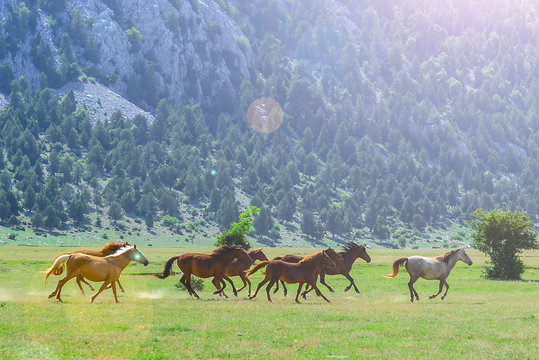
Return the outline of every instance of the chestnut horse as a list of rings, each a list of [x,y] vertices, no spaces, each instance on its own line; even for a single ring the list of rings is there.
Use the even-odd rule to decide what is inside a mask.
[[[91,297],[91,303],[109,285],[111,284],[116,303],[119,303],[116,290],[116,283],[123,269],[133,260],[147,266],[149,262],[136,247],[136,245],[125,245],[117,250],[115,253],[104,257],[98,257],[81,253],[65,254],[58,257],[52,266],[47,272],[45,278],[45,283],[52,272],[56,272],[61,267],[66,266],[66,275],[63,279],[59,280],[56,289],[48,296],[50,298],[55,296],[61,303],[61,291],[63,287],[71,278],[81,276],[95,282],[104,281],[98,292]]]
[[[232,281],[225,273],[226,268],[236,257],[240,263],[252,262],[247,253],[241,246],[235,245],[222,245],[209,254],[195,253],[187,253],[170,258],[165,264],[163,274],[155,276],[164,279],[170,275],[172,266],[175,260],[183,274],[179,281],[187,288],[189,294],[201,299],[191,286],[191,274],[201,278],[206,278],[213,277],[212,282],[217,290],[213,294],[222,294],[226,296],[223,291],[226,285],[222,280],[225,279],[231,284],[235,296],[237,296],[237,292]],[[224,285],[221,289],[221,281]]]
[[[246,274],[249,268],[256,260],[263,261],[268,261],[268,259],[263,252],[261,248],[258,249],[250,250],[247,252],[251,260],[243,262],[238,259],[234,259],[226,268],[225,273],[228,277],[239,276],[243,282],[243,286],[236,291],[239,292],[245,288],[248,284],[248,296],[251,297],[251,283]],[[224,282],[221,283],[224,285]]]
[[[63,255],[77,253],[85,254],[100,257],[108,256],[116,252],[117,250],[126,245],[131,245],[127,242],[112,242],[104,245],[99,251],[83,250],[79,250],[69,253],[63,253],[56,256],[54,260]],[[95,291],[94,290],[93,286],[89,283],[81,276],[77,276],[76,281],[83,295],[86,295],[82,287],[81,282],[85,283],[89,287],[91,291]],[[53,275],[60,275],[63,271],[65,266],[62,266],[53,271]],[[116,280],[117,284],[122,292],[125,292],[119,280]]]
[[[360,258],[370,264],[371,259],[366,250],[365,246],[361,245],[361,246],[353,242],[349,242],[343,246],[343,251],[339,252],[344,260],[342,263],[336,265],[335,269],[328,269],[320,271],[320,283],[327,287],[330,292],[334,294],[334,290],[325,282],[325,275],[336,275],[340,274],[347,278],[350,282],[350,285],[343,290],[346,292],[353,286],[356,293],[360,293],[353,279],[350,275],[351,268],[357,258]],[[311,289],[305,290],[302,295],[306,299],[306,294],[313,290]]]
[[[330,251],[323,250],[316,253],[306,256],[299,263],[291,263],[280,260],[262,261],[247,273],[248,277],[261,268],[266,267],[266,272],[265,277],[259,284],[254,295],[249,298],[254,299],[257,295],[260,289],[265,283],[270,282],[266,288],[268,301],[271,302],[270,293],[271,287],[280,280],[290,283],[299,283],[295,301],[299,304],[299,295],[304,284],[306,283],[312,286],[318,295],[322,297],[325,301],[330,302],[320,291],[316,285],[316,277],[320,270],[324,268],[335,268],[335,263],[329,255]],[[336,254],[334,250],[330,249]]]
[[[418,293],[412,285],[417,281],[419,277],[429,280],[440,280],[438,293],[430,296],[429,299],[435,298],[442,291],[444,284],[447,288],[441,298],[442,300],[446,297],[449,287],[446,279],[452,269],[459,260],[471,266],[473,263],[469,256],[465,252],[464,248],[454,250],[450,251],[441,256],[435,257],[426,257],[420,256],[402,257],[395,260],[392,265],[393,273],[385,276],[391,278],[397,276],[399,272],[399,266],[404,265],[410,276],[410,280],[408,284],[411,298],[410,301],[414,302],[414,294],[417,301],[419,299]]]
[[[272,260],[279,260],[291,263],[299,263],[304,257],[299,255],[289,254],[288,254],[281,257],[276,257]],[[283,293],[286,298],[287,295],[287,289],[285,284],[282,280],[280,282],[283,288]],[[279,290],[279,282],[276,282],[276,287],[273,292],[274,294],[278,292]]]

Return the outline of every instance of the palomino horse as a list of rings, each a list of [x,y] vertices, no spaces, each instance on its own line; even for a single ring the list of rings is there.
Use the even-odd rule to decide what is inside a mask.
[[[60,296],[62,288],[71,278],[81,276],[95,282],[104,281],[98,292],[91,297],[91,303],[109,285],[111,284],[116,303],[119,303],[116,290],[116,283],[123,269],[133,260],[147,266],[149,262],[136,247],[136,245],[125,245],[119,249],[113,254],[103,257],[98,257],[79,253],[65,254],[58,257],[52,266],[47,272],[45,278],[45,283],[52,272],[58,271],[59,267],[66,266],[66,277],[60,280],[54,292],[49,295],[49,298],[56,296],[59,301],[63,301]]]
[[[360,246],[353,242],[349,242],[343,246],[343,251],[339,252],[344,261],[341,263],[336,263],[336,267],[333,269],[328,269],[320,271],[320,283],[327,287],[330,292],[334,294],[334,290],[325,282],[325,275],[336,275],[341,274],[350,281],[350,285],[343,290],[346,292],[353,286],[357,294],[360,292],[350,274],[351,268],[357,258],[360,258],[370,264],[371,259],[366,250],[365,246]],[[302,294],[303,298],[306,298],[306,294],[313,289],[306,290]]]
[[[130,245],[128,242],[112,242],[104,245],[99,251],[83,250],[79,250],[69,253],[63,253],[56,256],[54,260],[63,255],[76,253],[80,253],[100,257],[102,257],[110,255],[114,253],[123,246]],[[77,276],[76,281],[83,295],[86,295],[82,287],[81,282],[85,283],[89,287],[91,291],[95,291],[94,290],[93,286],[89,283],[81,276]],[[63,271],[65,266],[62,266],[53,271],[53,275],[60,275]],[[122,292],[125,292],[118,278],[116,282]]]
[[[441,298],[442,300],[446,297],[449,287],[446,279],[458,260],[470,265],[474,264],[463,248],[450,251],[441,256],[432,258],[419,256],[403,257],[396,259],[392,264],[393,273],[388,275],[383,275],[386,277],[396,277],[399,271],[399,266],[404,265],[410,276],[410,280],[408,284],[412,303],[415,297],[419,301],[419,295],[412,285],[417,281],[419,277],[429,280],[440,280],[439,289],[437,293],[429,297],[431,299],[436,297],[442,290],[444,284],[447,288]]]
[[[306,283],[312,286],[318,295],[322,297],[325,301],[330,302],[321,292],[316,285],[316,277],[320,270],[324,268],[335,268],[335,263],[328,254],[333,251],[334,255],[338,255],[332,250],[323,250],[313,254],[306,256],[298,263],[291,263],[280,260],[262,261],[247,273],[248,277],[261,268],[266,267],[266,272],[265,277],[259,284],[254,295],[249,298],[254,299],[257,295],[260,289],[265,283],[270,282],[266,288],[268,301],[271,302],[270,293],[271,287],[280,280],[289,283],[299,283],[295,301],[299,304],[299,295],[304,284]]]
[[[260,247],[259,249],[250,250],[247,252],[251,260],[243,262],[238,259],[234,259],[226,268],[225,273],[228,277],[239,276],[243,282],[243,286],[236,291],[239,292],[245,288],[248,284],[248,296],[251,297],[251,283],[246,274],[249,268],[256,260],[263,261],[268,261],[268,259]],[[224,282],[221,283],[224,285]]]
[[[180,281],[186,288],[190,295],[194,295],[197,299],[201,299],[191,286],[191,274],[201,278],[206,278],[213,277],[212,282],[217,290],[213,294],[224,294],[224,285],[221,289],[221,283],[223,279],[227,280],[231,285],[234,293],[237,297],[237,292],[232,281],[225,273],[226,268],[236,258],[242,263],[252,262],[247,253],[241,246],[235,245],[221,245],[210,254],[192,253],[187,253],[170,258],[164,266],[164,270],[162,275],[156,275],[163,280],[171,274],[171,268],[175,260],[178,266],[183,273]]]

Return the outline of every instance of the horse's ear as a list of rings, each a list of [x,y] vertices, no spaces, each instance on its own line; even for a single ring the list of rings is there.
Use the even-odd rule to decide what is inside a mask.
[[[133,245],[136,250],[136,244]]]

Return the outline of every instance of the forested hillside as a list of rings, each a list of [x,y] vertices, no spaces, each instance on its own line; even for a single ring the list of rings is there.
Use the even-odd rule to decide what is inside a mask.
[[[157,239],[166,232],[180,239],[194,232],[210,237],[237,219],[240,211],[250,204],[260,207],[253,236],[264,244],[285,245],[354,240],[396,246],[438,246],[468,239],[436,234],[467,221],[471,211],[498,207],[524,210],[537,222],[539,211],[539,7],[536,2],[504,0],[394,1],[365,0],[159,1],[154,4],[116,0],[92,1],[0,1],[0,127],[1,131],[0,218],[10,229],[63,232],[81,229],[98,232],[105,227],[134,236],[153,228]],[[269,135],[251,130],[245,117],[250,103],[260,97],[272,97],[283,107],[284,117],[281,127]],[[68,90],[79,84],[102,84],[153,115],[131,117],[109,108],[95,114],[90,107],[102,107],[105,99]],[[111,48],[112,34],[117,34],[119,46]],[[94,102],[92,106],[82,104],[81,98]]]

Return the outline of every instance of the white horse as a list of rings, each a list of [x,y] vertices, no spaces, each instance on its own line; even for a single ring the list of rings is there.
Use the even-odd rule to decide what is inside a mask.
[[[463,248],[454,250],[450,251],[441,256],[432,258],[420,256],[402,257],[395,260],[392,266],[394,273],[383,276],[393,278],[399,273],[399,266],[404,265],[410,276],[410,280],[408,284],[412,303],[415,297],[419,301],[419,295],[412,285],[417,281],[419,277],[429,280],[440,280],[439,289],[437,293],[429,297],[431,299],[436,297],[442,290],[444,284],[447,288],[441,298],[442,300],[446,297],[449,287],[446,279],[458,260],[470,265],[474,264]]]

